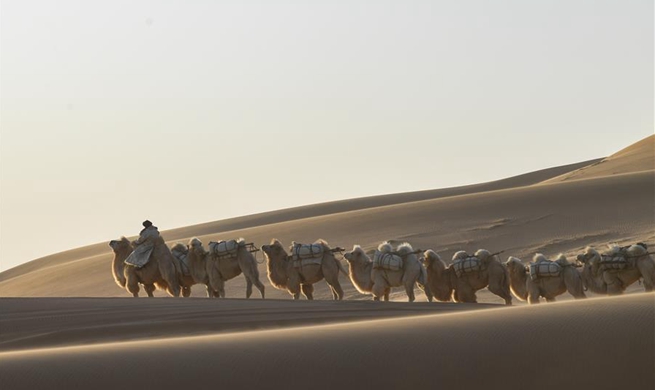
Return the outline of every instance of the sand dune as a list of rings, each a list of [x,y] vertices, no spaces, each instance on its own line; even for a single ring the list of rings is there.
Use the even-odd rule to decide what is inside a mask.
[[[619,174],[643,171],[651,171],[655,169],[655,135],[652,135],[604,159],[600,160],[553,178],[547,180],[544,182],[549,183],[570,180],[579,180]]]
[[[367,248],[373,248],[382,240],[408,241],[420,248],[434,248],[448,259],[457,249],[473,250],[482,247],[492,250],[506,250],[507,254],[526,258],[539,250],[549,255],[564,252],[572,255],[588,244],[599,245],[614,241],[624,242],[654,240],[654,215],[647,210],[655,210],[655,175],[651,172],[636,173],[546,185],[531,186],[412,202],[288,221],[249,228],[203,235],[202,240],[243,236],[261,245],[275,236],[287,244],[293,239],[299,241],[312,241],[320,237],[327,239],[331,244],[348,247],[358,243]],[[35,269],[30,272],[0,281],[0,296],[123,296],[127,294],[115,285],[110,275],[111,256],[106,248],[94,256],[78,258]],[[228,297],[243,297],[245,293],[244,279],[240,277],[228,283]],[[341,282],[347,286],[348,298],[365,298],[351,287],[345,277]],[[287,294],[273,289],[266,282],[270,298],[286,298]],[[316,296],[322,299],[330,295],[324,284],[320,284]],[[485,301],[501,302],[492,297],[481,296]],[[203,295],[202,289],[197,286],[193,293]],[[261,264],[260,270],[264,275],[265,269]]]
[[[652,387],[655,362],[655,294],[641,294],[508,308],[498,306],[431,303],[371,302],[352,287],[346,277],[341,277],[348,301],[334,302],[324,282],[317,285],[315,296],[323,301],[292,301],[287,293],[272,288],[266,279],[267,297],[281,299],[253,300],[96,298],[128,296],[114,284],[110,274],[111,255],[106,242],[41,258],[0,274],[0,297],[97,297],[93,298],[0,298],[0,376],[4,389],[55,388],[184,388],[189,386],[239,388],[488,388],[583,388],[604,389]],[[456,188],[365,198],[300,207],[171,230],[163,233],[170,243],[198,236],[204,241],[242,236],[260,245],[275,237],[286,243],[324,238],[334,245],[348,247],[357,243],[370,250],[383,240],[408,241],[418,248],[432,248],[448,259],[456,250],[485,248],[528,259],[534,252],[576,254],[585,246],[640,241],[655,243],[655,202],[654,137],[650,137],[607,158],[528,174],[495,182]],[[242,276],[227,283],[227,297],[243,297],[246,289]],[[501,299],[481,290],[478,295],[480,302],[502,303]],[[193,295],[204,295],[203,289],[196,287]],[[644,289],[636,283],[628,292]],[[406,299],[399,291],[392,298]],[[259,267],[265,281],[265,266]]]
[[[177,389],[189,386],[217,386],[233,389],[276,388],[296,389],[375,388],[522,388],[543,389],[566,388],[594,389],[649,388],[654,384],[655,346],[655,307],[653,294],[636,294],[615,298],[605,298],[518,308],[508,308],[306,327],[205,336],[125,342],[0,353],[0,376],[5,387],[14,389],[57,388],[142,388]],[[343,311],[346,305],[334,310]]]
[[[507,254],[527,259],[538,251],[550,255],[560,252],[573,255],[588,244],[601,245],[612,242],[652,241],[655,237],[655,214],[655,170],[643,171],[643,157],[652,158],[653,137],[649,137],[603,161],[608,167],[616,161],[621,163],[621,174],[580,178],[595,169],[600,160],[550,169],[495,182],[465,187],[366,198],[301,207],[166,231],[163,236],[170,242],[185,241],[196,235],[205,241],[243,236],[261,246],[275,236],[287,244],[291,241],[313,241],[320,237],[345,248],[358,243],[367,249],[374,248],[381,240],[407,241],[422,249],[433,248],[447,259],[458,249],[472,251],[476,249],[505,250]],[[111,254],[106,242],[57,254],[25,264],[0,274],[0,296],[123,297],[128,294],[116,286],[110,275]],[[240,277],[227,283],[228,297],[243,297],[245,293],[244,279]],[[368,299],[355,291],[347,278],[341,277],[348,299]],[[267,295],[272,298],[289,298],[286,293],[272,288],[266,279]],[[318,284],[316,298],[323,299],[331,296],[324,284]],[[485,302],[501,302],[494,296],[482,292],[481,300]],[[193,289],[194,296],[204,296],[204,290],[198,286]],[[563,175],[577,173],[576,180],[562,179]],[[260,271],[265,280],[265,267],[261,264]]]
[[[0,351],[9,351],[117,342],[142,339],[158,339],[235,331],[256,330],[381,318],[386,318],[483,309],[498,306],[481,304],[472,304],[386,303],[370,301],[347,301],[343,302],[327,301],[255,300],[235,299],[222,301],[196,298],[186,300],[164,299],[100,298],[0,298],[0,311],[3,315],[0,337]]]

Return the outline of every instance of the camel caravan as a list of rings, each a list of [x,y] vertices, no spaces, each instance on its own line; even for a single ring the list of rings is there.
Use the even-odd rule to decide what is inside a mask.
[[[506,305],[512,305],[513,296],[530,304],[538,304],[542,298],[551,303],[567,291],[575,299],[586,298],[586,291],[609,295],[622,294],[630,284],[643,281],[644,291],[651,292],[655,283],[655,262],[645,243],[621,247],[613,244],[603,253],[589,247],[571,263],[562,253],[552,260],[538,252],[528,264],[511,255],[505,263],[500,260],[499,254],[481,248],[472,254],[462,251],[456,252],[448,265],[435,250],[416,250],[407,242],[394,247],[390,242],[384,242],[368,253],[357,244],[348,252],[339,247],[332,248],[324,239],[308,244],[292,242],[286,250],[279,240],[273,239],[270,244],[261,246],[269,281],[274,288],[286,291],[296,300],[302,295],[313,301],[314,285],[324,280],[329,287],[334,300],[343,300],[344,292],[339,280],[341,274],[348,277],[359,293],[370,296],[377,301],[388,301],[393,288],[403,288],[409,302],[415,301],[415,287],[423,291],[429,301],[468,303],[477,303],[476,293],[484,288],[503,299]],[[208,298],[226,298],[225,283],[243,274],[246,281],[246,298],[251,298],[254,286],[259,291],[261,298],[265,299],[265,288],[260,279],[256,254],[260,249],[242,238],[224,241],[209,241],[206,248],[199,238],[191,238],[187,244],[176,243],[170,248],[150,221],[145,221],[138,238],[131,242],[125,236],[108,244],[113,250],[112,274],[117,285],[138,298],[141,287],[150,298],[156,289],[164,291],[173,297],[190,297],[192,285],[204,284]],[[347,261],[348,269],[337,259],[337,253]]]

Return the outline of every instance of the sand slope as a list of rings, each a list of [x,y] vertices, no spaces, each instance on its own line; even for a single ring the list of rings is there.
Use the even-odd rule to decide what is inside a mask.
[[[0,353],[0,377],[7,389],[60,388],[143,388],[176,389],[194,386],[236,389],[271,388],[299,389],[436,388],[471,388],[590,389],[651,388],[654,384],[655,346],[655,294],[637,294],[628,296],[558,303],[545,305],[361,322],[208,336],[115,343],[86,346]]]
[[[609,242],[655,241],[655,170],[643,171],[643,158],[654,158],[652,154],[652,136],[609,158],[607,164],[620,160],[623,172],[632,168],[632,172],[573,180],[552,180],[567,172],[579,174],[582,165],[595,170],[597,161],[560,167],[486,184],[449,189],[350,200],[284,210],[166,231],[163,236],[170,242],[185,241],[197,235],[204,241],[244,237],[260,246],[276,236],[286,245],[292,240],[307,242],[322,238],[337,246],[350,247],[355,243],[372,250],[381,240],[406,241],[421,249],[434,248],[447,260],[458,249],[473,251],[480,248],[506,251],[504,256],[513,255],[528,260],[536,251],[555,256],[559,251],[573,256],[586,245],[603,245]],[[116,286],[110,274],[111,254],[106,242],[57,254],[25,264],[0,274],[0,296],[50,296],[123,297],[128,294]],[[227,283],[227,297],[245,297],[245,284],[242,276]],[[288,298],[287,293],[271,288],[265,276],[265,267],[262,263],[260,270],[270,298]],[[341,277],[348,299],[367,299],[353,289],[346,277]],[[330,298],[330,293],[323,282],[317,285],[316,298]],[[481,300],[485,302],[501,302],[497,297],[482,293]],[[204,290],[197,285],[193,290],[195,296],[204,296]]]
[[[647,171],[651,171],[655,169],[655,135],[652,135],[606,158],[575,170],[563,174],[545,181],[546,183],[570,180],[578,180],[632,172]]]
[[[0,298],[0,310],[3,314],[0,330],[0,351],[9,351],[117,342],[142,339],[158,339],[235,331],[254,330],[382,318],[476,310],[494,307],[498,305],[444,303],[440,304],[396,302],[388,303],[369,301],[326,301],[258,300],[233,299],[229,300],[214,300],[195,298],[185,300],[163,299],[99,298]]]

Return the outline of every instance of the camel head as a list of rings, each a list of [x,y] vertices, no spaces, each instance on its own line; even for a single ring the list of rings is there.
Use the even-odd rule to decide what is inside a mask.
[[[348,263],[352,265],[366,263],[370,262],[370,259],[362,248],[358,245],[354,245],[352,251],[344,253],[344,257]]]
[[[182,253],[187,254],[189,249],[188,246],[181,243],[176,243],[171,249],[172,252]]]
[[[506,266],[510,274],[525,274],[527,270],[521,259],[512,256],[511,255],[505,263]]]
[[[188,247],[189,252],[193,252],[196,256],[200,256],[200,257],[204,256],[208,253],[205,249],[201,241],[197,237],[193,237],[189,242]]]
[[[132,247],[130,241],[124,236],[117,240],[110,240],[109,245],[112,249],[114,253],[118,253],[124,251],[132,251]]]
[[[263,245],[261,248],[265,255],[268,261],[275,260],[286,260],[288,257],[288,255],[280,241],[276,239],[272,239],[270,245]]]
[[[586,247],[583,254],[576,255],[577,261],[583,265],[582,273],[589,275],[594,275],[598,272],[599,268],[599,263],[601,259],[601,256],[598,251],[597,251],[591,247]]]
[[[601,293],[602,287],[600,289],[595,279],[599,276],[600,264],[601,256],[598,251],[597,251],[591,247],[587,247],[583,254],[576,255],[577,261],[583,266],[582,269],[581,274],[583,282],[586,288],[596,290]]]
[[[440,257],[435,251],[431,250],[426,250],[423,254],[422,260],[427,270],[429,271],[433,269],[436,269],[438,264],[442,265],[439,269],[445,269],[445,264]]]

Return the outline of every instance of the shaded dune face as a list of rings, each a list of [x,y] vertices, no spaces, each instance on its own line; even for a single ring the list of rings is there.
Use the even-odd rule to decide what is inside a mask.
[[[44,350],[32,350],[0,353],[0,375],[8,388],[62,388],[70,379],[70,367],[75,367],[75,382],[77,386],[102,389],[120,387],[124,380],[116,371],[129,375],[133,386],[147,388],[154,385],[163,389],[184,388],[192,377],[195,385],[215,384],[215,378],[206,375],[219,362],[222,368],[221,383],[229,388],[255,388],[262,385],[262,377],[271,380],[294,377],[285,387],[291,389],[306,389],[306,383],[314,381],[316,388],[432,388],[438,376],[438,383],[446,388],[506,388],[510,361],[512,380],[522,384],[532,381],[544,368],[532,359],[523,359],[527,350],[539,352],[539,359],[557,374],[540,377],[537,387],[546,389],[569,388],[641,388],[652,379],[652,375],[655,310],[652,294],[633,294],[627,296],[576,301],[526,307],[479,310],[468,312],[400,318],[228,334],[126,342]],[[230,319],[231,324],[244,314],[243,305],[273,304],[278,311],[288,316],[290,311],[300,318],[306,313],[329,312],[331,316],[347,315],[348,305],[361,305],[349,314],[365,312],[367,305],[375,312],[392,306],[404,310],[421,307],[436,308],[461,307],[452,305],[356,302],[224,301],[238,306]],[[362,363],[374,356],[381,356],[390,351],[411,351],[412,359],[395,359],[392,369],[378,370],[362,369]],[[570,360],[562,357],[562,350],[576,350],[575,356],[586,364],[572,371]],[[175,308],[174,300],[155,300],[161,315],[166,316]],[[340,375],[324,375],[324,367],[306,356],[317,356],[331,362],[332,370]],[[555,337],[535,337],[535,334],[550,334],[564,323],[567,328]],[[127,336],[138,327],[138,322],[123,327]],[[471,371],[471,356],[484,362]],[[460,351],[464,345],[467,353],[435,353],[435,351]],[[229,309],[215,306],[222,316],[229,315]],[[212,303],[208,300],[194,300],[193,305]],[[622,359],[607,359],[619,352]],[[591,348],[589,342],[603,339]],[[91,332],[107,333],[97,327]],[[197,317],[189,325],[202,321]],[[419,362],[430,362],[428,367]]]

